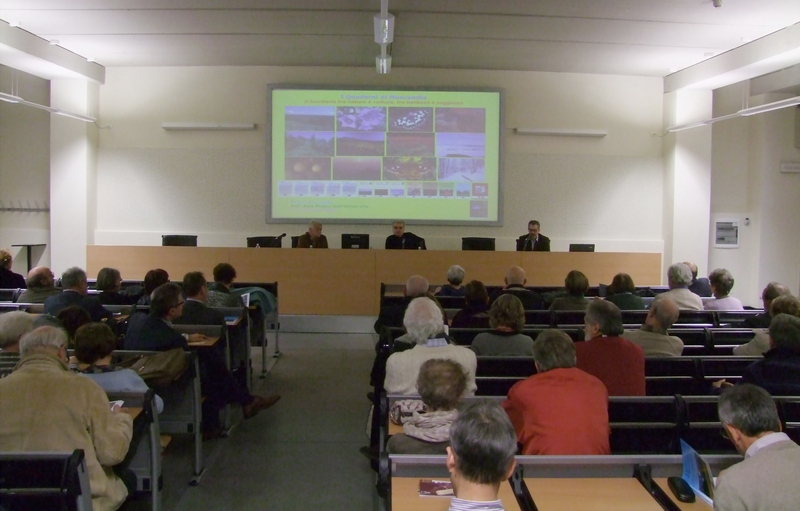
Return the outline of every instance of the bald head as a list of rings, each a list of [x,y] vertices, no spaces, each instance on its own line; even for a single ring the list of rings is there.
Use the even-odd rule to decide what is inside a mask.
[[[506,285],[524,285],[526,282],[526,277],[525,272],[520,266],[515,266],[508,269],[505,279]]]
[[[698,272],[698,268],[697,265],[691,262],[685,262],[681,263],[684,264],[689,268],[692,275],[693,279],[697,277]]]
[[[662,298],[653,302],[649,310],[646,323],[653,327],[657,331],[661,331],[666,332],[677,321],[680,312],[677,303],[670,299]]]
[[[41,266],[33,268],[29,272],[26,281],[27,286],[29,289],[54,288],[54,276],[51,270],[48,267]]]
[[[404,290],[405,296],[412,298],[426,296],[429,290],[429,282],[425,277],[418,275],[414,275],[408,279]]]

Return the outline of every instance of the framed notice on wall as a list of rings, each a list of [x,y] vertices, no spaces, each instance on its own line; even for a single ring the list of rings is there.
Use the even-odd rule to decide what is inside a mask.
[[[714,248],[739,248],[739,219],[725,219],[721,218],[714,220]]]

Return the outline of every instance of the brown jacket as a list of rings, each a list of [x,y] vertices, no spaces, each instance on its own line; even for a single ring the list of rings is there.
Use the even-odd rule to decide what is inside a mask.
[[[94,511],[114,510],[120,507],[127,495],[127,491],[122,481],[113,474],[111,467],[122,461],[127,453],[132,434],[132,419],[127,413],[112,413],[106,394],[99,385],[90,379],[70,372],[65,363],[53,356],[37,353],[23,359],[12,374],[0,380],[0,451],[32,451],[71,452],[75,449],[83,449],[88,469]]]

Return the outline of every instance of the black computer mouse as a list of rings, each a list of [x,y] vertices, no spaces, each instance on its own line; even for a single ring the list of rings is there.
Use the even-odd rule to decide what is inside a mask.
[[[680,502],[689,503],[695,502],[696,498],[694,492],[687,482],[680,477],[673,477],[668,477],[668,486],[675,496]]]

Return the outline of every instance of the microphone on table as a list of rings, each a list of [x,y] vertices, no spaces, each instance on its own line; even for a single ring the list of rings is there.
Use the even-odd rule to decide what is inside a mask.
[[[401,237],[401,249],[405,249],[405,237]]]
[[[527,238],[524,246],[523,251],[532,251],[532,242],[531,238]]]
[[[286,233],[282,233],[282,234],[276,237],[275,238],[273,241],[273,245],[276,247],[280,247],[282,238],[286,237],[287,234]]]

